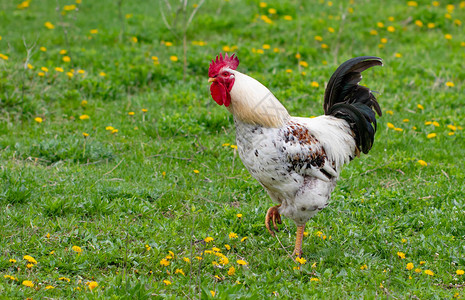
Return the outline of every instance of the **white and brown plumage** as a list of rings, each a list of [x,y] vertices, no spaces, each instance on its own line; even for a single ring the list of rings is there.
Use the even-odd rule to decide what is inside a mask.
[[[268,231],[274,235],[271,225],[277,230],[277,223],[281,223],[281,214],[293,220],[297,226],[297,238],[293,254],[301,255],[304,228],[307,221],[328,205],[331,194],[334,189],[343,165],[348,163],[361,152],[368,153],[372,146],[376,129],[376,122],[374,110],[381,116],[381,111],[375,98],[369,89],[358,85],[361,79],[361,72],[374,65],[382,65],[381,59],[374,57],[360,57],[349,60],[340,66],[331,78],[326,89],[324,105],[325,115],[314,118],[291,117],[286,109],[266,87],[256,80],[235,70],[239,63],[236,56],[221,55],[210,65],[209,74],[212,98],[220,105],[225,105],[233,115],[236,128],[236,140],[241,160],[249,172],[262,185],[274,202],[279,204],[268,210],[265,221]]]

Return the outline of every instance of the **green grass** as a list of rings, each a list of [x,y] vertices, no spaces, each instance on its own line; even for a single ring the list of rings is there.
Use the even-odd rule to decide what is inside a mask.
[[[463,170],[465,113],[464,85],[465,35],[460,21],[465,22],[464,1],[449,12],[445,1],[436,7],[429,1],[418,1],[417,6],[408,6],[406,1],[355,1],[268,1],[265,9],[255,0],[208,1],[201,7],[188,30],[187,75],[183,82],[182,45],[163,24],[158,1],[123,1],[120,20],[117,1],[82,1],[77,10],[62,14],[64,1],[50,1],[32,1],[27,9],[17,9],[21,1],[0,2],[0,51],[8,60],[0,58],[0,298],[30,298],[210,298],[213,290],[216,298],[351,298],[418,298],[422,299],[464,297],[465,276],[455,272],[465,269],[465,174]],[[295,225],[286,219],[275,239],[264,228],[264,216],[272,201],[244,168],[234,149],[235,133],[231,115],[210,98],[207,80],[208,62],[225,47],[234,48],[241,62],[239,70],[260,80],[272,90],[294,116],[322,115],[323,87],[336,67],[348,58],[363,55],[382,56],[386,66],[365,71],[362,83],[379,92],[378,99],[385,114],[380,119],[374,147],[369,154],[355,160],[344,170],[329,207],[308,223],[303,250],[307,262],[299,267],[289,257],[295,237]],[[222,257],[206,252],[201,260],[194,258],[217,246],[230,262],[215,267]],[[38,263],[28,269],[24,256],[31,255]],[[175,253],[167,267],[159,264],[170,252]],[[24,43],[32,47],[28,62],[34,69],[24,67],[28,55]],[[61,50],[65,49],[72,61],[63,63]],[[94,280],[99,286],[90,291],[87,284]],[[56,28],[48,30],[43,24],[49,20]],[[265,23],[259,15],[267,15],[273,24]],[[241,267],[236,260],[245,260],[249,265]],[[193,45],[191,41],[204,41],[204,46]],[[83,251],[79,254],[71,248],[78,245]],[[21,285],[29,279],[35,287]],[[276,8],[277,14],[269,14],[268,8]],[[160,64],[154,64],[151,56],[157,56]],[[404,131],[390,130],[388,123]],[[299,66],[299,61],[307,61],[308,67]],[[415,269],[407,270],[407,263],[413,263]],[[180,61],[172,62],[169,56],[177,56]],[[74,68],[73,78],[65,75]],[[227,274],[233,265],[236,274]],[[239,238],[229,239],[233,231]],[[119,131],[106,130],[107,125]]]

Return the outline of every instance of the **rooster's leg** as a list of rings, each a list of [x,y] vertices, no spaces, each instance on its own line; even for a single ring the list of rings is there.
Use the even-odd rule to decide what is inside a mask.
[[[270,225],[271,221],[273,224],[273,226],[276,231],[278,231],[277,223],[280,224],[282,224],[281,218],[279,213],[278,209],[280,206],[281,205],[277,205],[268,209],[265,220],[265,224],[268,231],[272,236],[275,236],[275,234],[273,230]]]
[[[301,257],[302,253],[302,245],[304,233],[305,225],[301,225],[303,226],[297,226],[297,229],[295,246],[293,254],[294,255]]]

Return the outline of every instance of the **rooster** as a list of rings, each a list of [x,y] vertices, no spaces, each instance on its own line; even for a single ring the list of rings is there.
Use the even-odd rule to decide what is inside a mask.
[[[379,104],[370,89],[358,84],[361,80],[361,72],[373,66],[382,65],[382,61],[379,57],[365,56],[351,59],[342,64],[331,77],[326,87],[324,99],[324,115],[314,118],[292,117],[271,91],[258,81],[236,70],[240,62],[236,55],[220,54],[211,63],[208,71],[211,96],[217,104],[225,106],[233,116],[236,129],[236,141],[239,155],[244,165],[250,173],[264,188],[274,202],[278,204],[267,211],[264,224],[271,235],[275,236],[274,230],[278,231],[277,224],[281,224],[281,215],[293,220],[297,227],[296,239],[293,255],[301,256],[304,231],[306,222],[327,206],[343,166],[348,163],[362,152],[366,154],[372,147],[376,130],[376,113],[382,115]]]

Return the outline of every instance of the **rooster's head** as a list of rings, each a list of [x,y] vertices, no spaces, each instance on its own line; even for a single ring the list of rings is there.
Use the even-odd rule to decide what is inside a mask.
[[[239,60],[234,54],[230,56],[226,53],[223,58],[221,52],[216,58],[210,65],[208,74],[210,79],[207,81],[212,82],[210,88],[211,94],[213,98],[220,106],[224,104],[227,108],[230,104],[231,100],[230,92],[234,84],[235,80],[235,75],[231,71],[236,69],[239,64]]]

